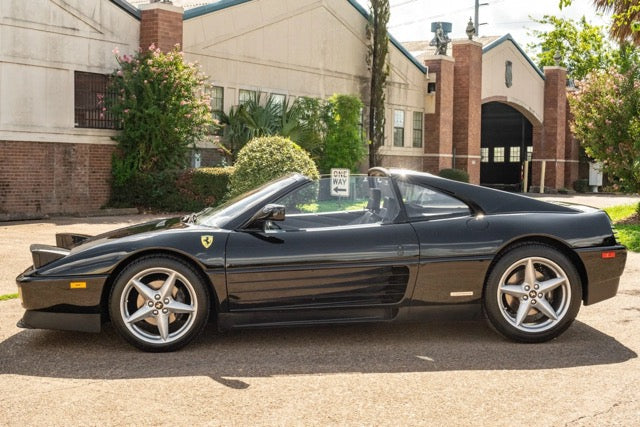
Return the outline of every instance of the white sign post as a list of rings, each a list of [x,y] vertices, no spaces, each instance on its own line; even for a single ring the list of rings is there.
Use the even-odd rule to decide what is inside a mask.
[[[331,196],[349,197],[350,179],[350,169],[343,169],[331,168]]]

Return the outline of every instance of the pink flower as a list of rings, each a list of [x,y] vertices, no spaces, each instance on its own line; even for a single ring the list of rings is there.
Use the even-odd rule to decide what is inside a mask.
[[[129,109],[125,109],[122,111],[126,114],[128,114],[130,110]]]
[[[149,47],[148,49],[151,51],[154,51],[156,48],[155,43],[152,43]]]
[[[187,104],[188,103],[184,100],[183,99],[180,103],[181,106],[183,106]]]
[[[116,74],[118,75],[116,76],[122,76],[123,74],[122,70],[118,70]]]
[[[114,55],[118,55],[119,54],[119,50],[117,46],[112,50],[112,52]]]

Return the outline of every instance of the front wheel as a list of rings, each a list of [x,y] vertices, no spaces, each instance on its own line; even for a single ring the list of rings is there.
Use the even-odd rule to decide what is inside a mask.
[[[577,315],[582,301],[580,278],[574,266],[566,256],[554,248],[539,244],[525,244],[509,251],[500,258],[489,275],[485,289],[483,303],[485,312],[492,326],[500,333],[508,338],[523,342],[543,342],[557,337],[569,327]]]
[[[112,289],[109,304],[111,320],[117,330],[128,342],[145,351],[160,352],[178,350],[197,336],[206,325],[209,309],[209,298],[203,279],[191,266],[177,258],[166,256],[147,256],[135,261],[126,267],[118,276]]]

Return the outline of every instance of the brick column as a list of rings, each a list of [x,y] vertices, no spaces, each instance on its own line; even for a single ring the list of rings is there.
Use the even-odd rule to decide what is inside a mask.
[[[183,36],[183,8],[174,6],[168,3],[157,3],[144,4],[139,6],[141,13],[140,36],[140,46],[144,51],[153,43],[157,47],[166,52],[172,49],[177,45],[182,46]]]
[[[453,114],[455,118],[453,125],[453,146],[455,150],[455,168],[465,170],[469,173],[470,183],[480,184],[481,111],[482,61],[482,44],[471,40],[454,41],[452,50],[455,61],[454,74],[454,85]]]
[[[454,59],[446,56],[433,56],[423,62],[429,69],[429,74],[435,76],[435,112],[425,114],[424,128],[425,137],[423,167],[424,171],[436,174],[442,169],[452,168],[453,95],[454,73]]]
[[[566,68],[554,66],[552,67],[544,67],[545,78],[544,99],[544,117],[542,137],[537,146],[534,139],[534,152],[533,185],[540,185],[541,161],[546,159],[545,186],[554,189],[565,187],[565,148],[567,117],[566,76]]]

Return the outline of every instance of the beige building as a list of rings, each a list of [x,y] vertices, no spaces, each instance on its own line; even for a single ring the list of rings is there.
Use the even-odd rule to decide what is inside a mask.
[[[5,166],[0,171],[0,218],[37,216],[46,213],[72,213],[96,210],[108,200],[113,121],[95,101],[105,91],[107,75],[117,67],[113,50],[128,54],[153,42],[166,50],[179,42],[188,60],[201,63],[213,86],[213,107],[227,110],[257,90],[281,99],[308,96],[326,98],[335,93],[356,94],[367,104],[369,76],[367,65],[368,42],[366,35],[367,13],[355,0],[244,0],[199,1],[200,6],[184,9],[167,3],[115,0],[3,0],[0,5],[0,156]],[[445,167],[468,169],[473,182],[482,182],[481,164],[494,163],[496,148],[503,150],[503,160],[518,168],[527,155],[536,163],[536,152],[545,153],[542,158],[563,165],[545,185],[556,188],[564,185],[565,143],[559,149],[560,127],[559,100],[563,70],[550,70],[555,86],[550,89],[548,77],[539,70],[509,36],[484,44],[466,40],[453,43],[450,56],[429,56],[433,48],[420,49],[391,40],[389,51],[390,74],[387,87],[386,138],[382,164],[436,172]],[[488,117],[500,116],[503,105],[516,111],[508,119],[529,122],[531,137],[511,143],[520,149],[481,142],[485,106],[499,105],[498,112],[489,109]],[[553,118],[555,136],[545,130],[545,116]],[[506,68],[512,77],[509,85],[505,84]],[[550,111],[552,95],[557,105]],[[422,51],[412,55],[408,50]]]

